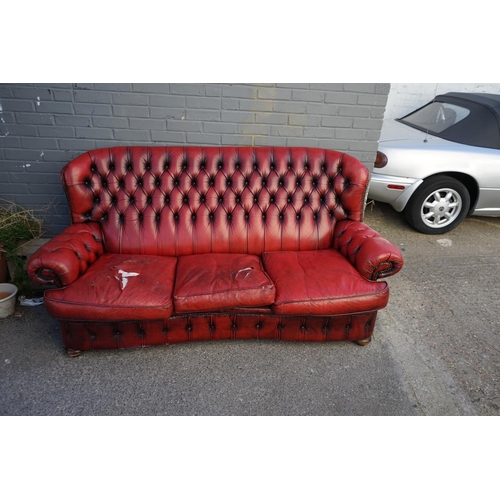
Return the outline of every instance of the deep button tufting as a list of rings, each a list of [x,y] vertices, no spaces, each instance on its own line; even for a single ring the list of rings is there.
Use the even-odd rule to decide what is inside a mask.
[[[281,187],[285,186],[284,185],[284,179],[281,177],[279,180],[278,185]]]
[[[224,202],[224,197],[221,195],[219,195],[218,198],[218,203],[221,204]]]
[[[185,194],[182,199],[182,200],[184,204],[188,204],[189,202],[189,198],[187,194]]]
[[[143,185],[143,180],[142,178],[138,178],[137,181],[137,183],[138,187],[142,187]]]
[[[95,173],[97,171],[97,167],[96,167],[95,163],[92,163],[90,167],[90,171],[93,173]]]
[[[158,211],[155,215],[155,219],[158,223],[160,221],[161,217],[160,213]]]
[[[237,160],[235,163],[235,168],[236,170],[240,170],[241,169],[241,165],[240,160]]]
[[[123,222],[125,218],[125,217],[124,213],[120,213],[119,216],[119,220],[122,224]]]
[[[153,204],[152,203],[152,196],[150,195],[148,195],[146,200],[146,204],[149,205]]]
[[[166,194],[164,198],[164,202],[167,206],[168,205],[170,204],[170,198],[169,194]]]
[[[209,182],[208,183],[210,187],[213,187],[215,184],[215,178],[214,176],[210,176],[209,178]]]
[[[209,220],[212,221],[214,220],[215,216],[213,212],[210,212],[209,215]]]
[[[217,165],[217,169],[220,170],[218,171],[223,170],[224,166],[223,160],[222,158],[218,160]]]
[[[200,201],[200,203],[205,203],[206,199],[205,195],[203,194],[201,194],[199,199]]]
[[[177,212],[173,214],[173,217],[175,221],[178,221],[179,219],[179,215]]]
[[[194,222],[196,219],[196,213],[193,212],[191,216],[191,220]]]
[[[90,178],[89,180],[88,178],[84,180],[84,185],[88,187],[88,185],[89,187],[91,183]]]
[[[139,220],[142,221],[144,217],[143,213],[141,211],[138,215]]]
[[[134,205],[136,200],[135,199],[134,195],[130,195],[129,198],[129,203],[132,205]]]
[[[256,171],[260,168],[259,167],[257,160],[255,160],[253,164],[253,168],[255,172]]]
[[[227,220],[230,221],[232,220],[232,214],[233,213],[229,212],[227,214]]]
[[[233,321],[231,325],[231,330],[235,331],[238,330],[238,327],[235,321]]]
[[[161,185],[161,179],[158,177],[156,177],[154,183],[155,186],[158,187]]]
[[[193,330],[191,322],[190,324],[189,322],[186,326],[186,331],[188,334],[192,333]]]
[[[173,179],[173,185],[176,187],[178,187],[180,183],[179,179],[177,177]]]
[[[245,212],[244,216],[245,220],[249,220],[249,213],[247,212]]]
[[[150,171],[151,169],[151,161],[152,160],[148,159],[145,164],[145,169],[146,171]]]
[[[263,212],[262,215],[262,219],[265,220],[266,220],[266,212]]]
[[[293,199],[292,196],[288,196],[287,198],[287,202],[289,203],[293,203]]]
[[[270,196],[270,203],[275,203],[275,196],[274,194]]]
[[[318,214],[316,211],[313,215],[313,219],[316,220],[318,219]]]
[[[113,159],[111,159],[109,163],[108,169],[111,171],[114,171],[115,169],[115,163]]]
[[[118,184],[120,188],[122,188],[126,185],[125,184],[124,178],[120,178],[118,181]]]
[[[106,187],[107,189],[108,183],[107,179],[102,179],[102,185],[105,189]]]
[[[304,162],[304,168],[306,171],[310,170],[310,163],[308,159],[307,158]]]
[[[94,200],[94,204],[99,204],[100,202],[101,201],[99,196],[95,196]]]
[[[303,200],[305,204],[309,203],[309,196],[307,195],[305,195]]]
[[[296,182],[296,187],[300,187],[302,183],[302,182],[301,178],[297,177]]]
[[[131,161],[129,161],[131,160],[127,161],[126,165],[126,169],[129,173],[130,172],[133,170],[133,165]]]
[[[235,199],[236,203],[240,204],[239,203],[241,202],[241,197],[238,193],[238,195],[236,195]]]
[[[170,161],[168,160],[166,160],[163,166],[163,170],[166,171],[168,171],[170,167]]]
[[[209,328],[210,331],[213,332],[216,330],[216,327],[214,323],[210,323]]]
[[[244,182],[244,186],[247,187],[250,185],[250,180],[247,176],[247,178],[245,178]]]
[[[301,219],[301,214],[299,211],[296,215],[296,219],[299,220]]]
[[[259,201],[259,198],[257,194],[255,195],[254,196],[253,201],[256,205]]]
[[[267,185],[267,177],[263,177],[262,180],[262,187],[266,187]]]

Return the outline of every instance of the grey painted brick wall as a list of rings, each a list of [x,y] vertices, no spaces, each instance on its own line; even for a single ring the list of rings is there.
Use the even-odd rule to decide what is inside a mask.
[[[14,201],[27,208],[38,208],[51,205],[45,224],[48,236],[58,233],[69,224],[67,203],[59,179],[59,171],[69,161],[87,150],[124,144],[293,146],[320,147],[343,151],[358,158],[370,168],[373,164],[390,86],[386,83],[278,84],[68,84],[0,84],[0,199]]]

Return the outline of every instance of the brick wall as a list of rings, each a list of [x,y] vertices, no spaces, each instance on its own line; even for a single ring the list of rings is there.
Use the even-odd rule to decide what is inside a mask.
[[[0,198],[14,201],[27,208],[36,208],[52,204],[45,223],[50,235],[58,232],[69,224],[67,204],[59,179],[59,172],[64,165],[79,154],[91,149],[125,144],[178,145],[190,144],[203,145],[294,146],[321,147],[343,151],[355,156],[371,168],[375,156],[390,85],[372,83],[296,84],[0,84]]]

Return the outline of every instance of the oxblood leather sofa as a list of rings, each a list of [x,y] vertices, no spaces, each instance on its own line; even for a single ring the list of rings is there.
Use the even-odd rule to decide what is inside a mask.
[[[196,147],[132,147],[93,150],[71,161],[61,172],[73,224],[36,251],[26,267],[32,281],[51,286],[44,292],[47,312],[59,321],[67,355],[78,356],[83,350],[120,348],[206,340],[241,339],[271,339],[295,341],[352,340],[364,345],[371,339],[377,312],[387,305],[389,294],[387,282],[377,280],[399,272],[403,263],[399,249],[362,222],[369,175],[367,168],[354,158],[340,152],[308,148]]]

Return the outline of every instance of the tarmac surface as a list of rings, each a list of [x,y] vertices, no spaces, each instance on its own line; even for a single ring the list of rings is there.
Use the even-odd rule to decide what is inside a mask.
[[[500,415],[500,219],[469,217],[455,230],[440,236],[422,235],[409,227],[402,216],[385,204],[368,205],[365,221],[402,250],[406,265],[398,275],[388,278],[391,296],[387,308],[379,312],[372,342],[365,348],[349,342],[317,343],[293,343],[269,341],[230,341],[204,342],[114,351],[90,351],[77,358],[69,358],[64,353],[57,322],[49,317],[42,306],[28,307],[17,306],[15,315],[0,321],[0,415],[350,415]]]

